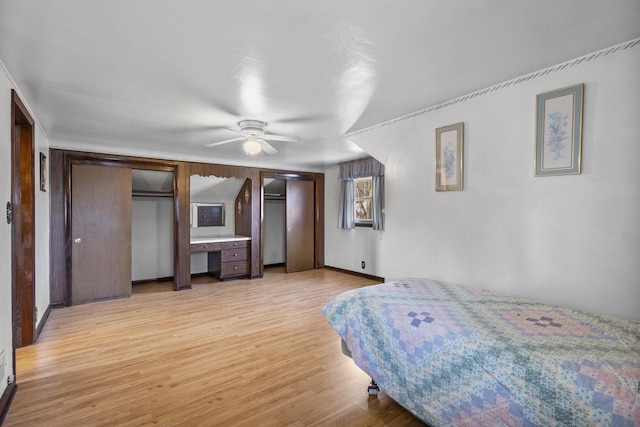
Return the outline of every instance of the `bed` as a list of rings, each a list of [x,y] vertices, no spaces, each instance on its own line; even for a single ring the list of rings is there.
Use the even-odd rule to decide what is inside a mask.
[[[510,297],[458,285],[423,279],[410,279],[355,289],[338,295],[326,305],[322,313],[340,336],[355,364],[368,374],[387,394],[429,426],[601,426],[640,427],[640,324]]]

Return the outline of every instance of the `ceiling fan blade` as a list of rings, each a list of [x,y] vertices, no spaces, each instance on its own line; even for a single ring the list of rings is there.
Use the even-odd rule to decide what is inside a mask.
[[[279,151],[276,149],[266,141],[263,139],[258,139],[258,140],[261,145],[262,149],[265,153],[270,155],[275,154]]]
[[[212,143],[205,145],[208,147],[210,147],[222,145],[238,141],[244,140],[247,138],[243,136],[240,137],[238,137],[230,139]]]
[[[286,118],[277,119],[273,121],[279,124],[296,124],[312,122],[323,122],[333,117],[329,115],[308,115],[306,116],[302,116]]]
[[[290,142],[297,143],[301,143],[303,139],[296,137],[289,137],[291,136],[276,135],[266,134],[262,137],[266,140],[273,141]]]

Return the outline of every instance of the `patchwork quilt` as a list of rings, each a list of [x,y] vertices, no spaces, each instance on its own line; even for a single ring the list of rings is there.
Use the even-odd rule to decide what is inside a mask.
[[[338,295],[323,310],[323,314],[346,344],[355,363],[375,380],[383,391],[430,426],[601,426],[640,427],[640,324],[510,297],[501,296],[490,292],[425,279],[410,279],[352,290]]]

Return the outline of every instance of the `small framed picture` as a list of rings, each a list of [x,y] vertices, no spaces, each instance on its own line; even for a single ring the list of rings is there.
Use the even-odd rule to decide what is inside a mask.
[[[45,154],[41,152],[40,155],[40,190],[44,192],[46,192],[47,170],[47,158]]]
[[[584,84],[577,85],[542,93],[537,95],[536,112],[535,171],[535,176],[544,176],[574,174],[581,174],[581,153],[582,119]]]
[[[462,122],[442,127],[436,129],[436,147],[435,158],[436,180],[435,191],[458,191],[463,190],[463,166],[464,144],[464,123]]]

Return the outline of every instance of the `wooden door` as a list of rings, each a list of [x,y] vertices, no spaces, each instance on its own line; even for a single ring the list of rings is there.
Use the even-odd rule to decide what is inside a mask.
[[[26,108],[15,92],[12,92],[12,114],[13,118],[12,131],[11,201],[13,213],[12,238],[13,334],[14,349],[32,344],[34,340],[36,319],[35,308],[35,249],[34,158],[33,121]]]
[[[132,177],[131,168],[73,164],[71,174],[71,209],[72,213],[71,222],[71,301],[73,305],[92,301],[131,296],[131,227]]]
[[[313,269],[315,266],[315,252],[314,217],[315,207],[314,203],[315,199],[314,182],[301,180],[287,180],[286,185],[286,270],[288,273]]]

